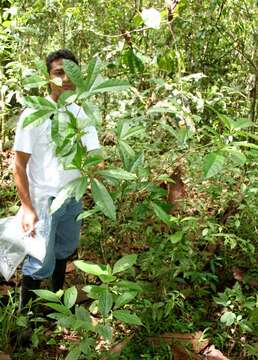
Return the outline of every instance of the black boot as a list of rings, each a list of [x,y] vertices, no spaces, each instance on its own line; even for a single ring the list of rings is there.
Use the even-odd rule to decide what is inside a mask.
[[[36,296],[32,290],[39,289],[41,280],[35,280],[31,277],[26,275],[23,275],[21,283],[20,300],[19,309],[20,311],[23,310],[30,300],[30,299],[35,300]]]
[[[62,289],[64,284],[65,274],[67,259],[56,259],[56,262],[55,269],[52,276],[52,290],[53,292],[57,292],[58,290]]]

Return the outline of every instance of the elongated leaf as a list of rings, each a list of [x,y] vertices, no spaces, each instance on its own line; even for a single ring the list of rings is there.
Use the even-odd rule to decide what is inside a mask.
[[[137,126],[135,127],[131,127],[126,133],[121,136],[122,141],[127,139],[138,135],[143,134],[145,133],[145,129],[141,126]]]
[[[75,304],[77,297],[77,290],[75,286],[72,287],[67,289],[64,293],[64,305],[69,309]]]
[[[49,83],[48,82],[46,79],[45,79],[37,75],[33,75],[31,76],[26,78],[23,83],[26,90],[29,90],[33,88],[38,88],[43,86]]]
[[[108,275],[107,267],[104,265],[99,265],[84,261],[80,260],[76,260],[75,262],[74,260],[74,265],[80,269],[81,270],[85,272],[96,276],[101,275]]]
[[[75,193],[75,197],[76,201],[79,201],[81,199],[85,192],[87,187],[88,183],[89,180],[87,176],[82,176],[84,177],[80,177],[80,181],[78,183]]]
[[[137,292],[135,291],[128,291],[118,296],[115,302],[115,306],[114,308],[116,309],[127,304],[133,299],[137,296]]]
[[[96,179],[93,179],[91,183],[92,194],[94,199],[95,203],[106,216],[115,221],[116,219],[116,211],[115,206],[111,197],[104,185]]]
[[[61,304],[53,303],[47,303],[46,305],[51,308],[58,312],[68,316],[72,314],[70,310],[65,306]]]
[[[121,180],[133,180],[137,179],[137,178],[136,174],[134,174],[122,169],[111,169],[107,170],[98,170],[97,173],[105,177],[109,177]]]
[[[60,208],[66,200],[74,195],[78,189],[78,187],[81,187],[80,190],[82,190],[82,186],[81,188],[82,184],[84,186],[86,179],[82,180],[84,178],[80,178],[80,177],[73,180],[69,182],[69,183],[65,185],[63,189],[61,189],[61,190],[53,201],[51,205],[50,212],[52,214]],[[81,191],[80,193],[78,192],[79,195],[81,195]]]
[[[120,155],[122,159],[124,167],[127,170],[129,170],[131,163],[134,159],[135,157],[135,153],[133,149],[132,149],[130,145],[125,142],[121,140],[119,140],[119,149]]]
[[[54,114],[54,111],[47,110],[43,110],[39,109],[41,110],[36,110],[35,112],[31,113],[26,117],[24,119],[23,123],[23,127],[25,127],[32,123],[37,121],[37,125],[41,124],[44,121],[50,118],[51,115]]]
[[[172,216],[168,214],[158,205],[154,203],[150,204],[152,205],[154,212],[159,219],[166,224],[166,225],[171,226],[172,222],[176,220],[172,217]]]
[[[135,172],[140,166],[143,166],[144,162],[144,154],[143,152],[138,154],[137,154],[133,160],[131,162],[128,170],[131,172]]]
[[[25,96],[27,97],[23,97],[21,102],[24,106],[35,109],[50,110],[48,111],[56,110],[57,108],[56,104],[52,102],[51,102],[45,98],[37,96]]]
[[[69,78],[72,82],[75,85],[80,89],[84,87],[85,85],[82,74],[80,68],[77,64],[72,61],[67,59],[63,59],[64,67],[64,69]]]
[[[105,319],[108,316],[113,304],[113,299],[112,295],[108,289],[107,288],[100,294],[99,301],[99,305],[98,307],[101,314]]]
[[[117,311],[113,311],[113,316],[117,319],[121,321],[130,325],[143,325],[139,317],[135,314],[125,310],[115,310]]]
[[[233,128],[237,130],[240,129],[249,128],[247,127],[256,126],[254,125],[256,124],[251,121],[247,119],[245,119],[241,118],[243,119],[238,119],[231,124]]]
[[[126,270],[130,268],[135,264],[137,259],[137,255],[136,254],[132,254],[130,255],[126,255],[124,256],[115,263],[112,274],[114,275],[115,274]]]
[[[219,154],[220,153],[212,152],[214,153],[210,153],[205,157],[203,167],[204,174],[206,179],[216,175],[217,174],[222,170],[224,163],[225,159],[223,155]]]
[[[122,291],[130,290],[131,291],[141,292],[142,291],[142,287],[138,284],[134,282],[126,280],[122,280],[118,282],[117,285],[121,290]]]
[[[83,109],[86,115],[91,121],[89,124],[91,124],[95,125],[99,122],[101,117],[100,114],[99,109],[94,105],[90,102],[88,101],[83,103]]]
[[[87,71],[87,77],[85,83],[85,91],[89,91],[93,85],[100,71],[102,64],[99,58],[98,57],[94,57],[89,63]]]
[[[94,209],[88,210],[87,210],[81,213],[77,218],[78,221],[82,219],[87,218],[95,214],[101,210],[97,207],[92,208]]]
[[[107,79],[109,80],[104,80],[103,82],[92,89],[91,92],[95,94],[96,93],[112,92],[126,90],[129,88],[129,83],[127,80],[111,79]]]
[[[48,290],[38,289],[40,290],[33,290],[34,293],[41,298],[48,301],[55,302],[59,302],[60,300],[59,296],[53,292],[52,292]]]

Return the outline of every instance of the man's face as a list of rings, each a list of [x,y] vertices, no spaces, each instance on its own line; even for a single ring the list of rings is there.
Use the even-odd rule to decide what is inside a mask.
[[[60,95],[65,91],[70,90],[74,90],[75,88],[73,84],[68,77],[64,70],[63,59],[56,59],[58,60],[54,60],[51,64],[50,72],[49,74],[50,80],[56,79],[61,79],[62,81],[62,86],[60,83],[61,87],[52,82],[50,82],[51,95],[56,101]]]

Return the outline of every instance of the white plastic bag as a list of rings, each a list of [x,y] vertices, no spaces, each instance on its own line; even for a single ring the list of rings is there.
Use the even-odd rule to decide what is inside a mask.
[[[0,272],[7,281],[10,279],[19,265],[24,259],[27,254],[32,256],[42,262],[45,257],[47,244],[49,237],[51,222],[51,218],[49,211],[48,201],[39,199],[33,203],[39,219],[35,227],[35,236],[31,237],[22,230],[21,222],[23,209],[21,207],[16,216],[0,219]]]

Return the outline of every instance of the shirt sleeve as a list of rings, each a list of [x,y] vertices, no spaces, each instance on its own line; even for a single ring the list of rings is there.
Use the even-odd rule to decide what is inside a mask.
[[[22,152],[32,154],[33,147],[36,141],[36,136],[35,127],[33,126],[28,126],[24,128],[23,127],[23,122],[26,117],[31,113],[34,111],[31,109],[25,109],[20,116],[18,122],[16,130],[15,138],[14,143],[13,150]]]
[[[84,128],[85,133],[82,137],[81,139],[84,146],[86,146],[86,147],[88,151],[95,150],[101,148],[101,146],[98,139],[98,136],[96,128],[93,126],[88,126]]]

